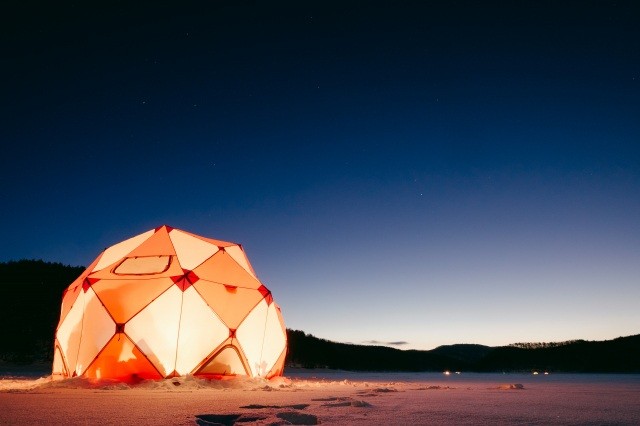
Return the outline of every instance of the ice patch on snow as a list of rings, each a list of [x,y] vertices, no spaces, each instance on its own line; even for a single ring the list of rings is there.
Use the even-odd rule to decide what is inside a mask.
[[[318,417],[314,415],[301,413],[297,412],[282,412],[276,414],[277,417],[284,420],[290,424],[297,425],[315,425],[319,424]]]
[[[516,384],[503,384],[498,386],[497,389],[504,390],[523,390],[524,388],[524,386],[523,385],[519,383],[514,383]]]

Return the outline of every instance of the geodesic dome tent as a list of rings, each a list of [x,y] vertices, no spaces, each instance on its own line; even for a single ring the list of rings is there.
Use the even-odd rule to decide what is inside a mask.
[[[279,307],[275,304],[270,292],[258,279],[240,245],[202,237],[167,226],[162,226],[107,248],[64,292],[59,323],[56,330],[53,369],[53,378],[81,376],[100,379],[107,378],[128,381],[143,379],[158,379],[191,374],[208,377],[239,375],[268,378],[282,374],[286,352],[286,332]]]

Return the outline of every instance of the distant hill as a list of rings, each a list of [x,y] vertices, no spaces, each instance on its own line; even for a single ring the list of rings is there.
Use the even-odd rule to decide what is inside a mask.
[[[288,349],[287,364],[308,368],[327,368],[360,371],[378,371],[382,370],[403,371],[417,371],[455,369],[467,369],[471,366],[464,360],[459,360],[449,356],[429,351],[403,350],[382,346],[372,346],[338,343],[322,339],[306,334],[302,331],[288,329]]]
[[[429,352],[443,356],[455,360],[461,361],[467,364],[472,365],[476,363],[487,356],[494,348],[487,346],[476,344],[456,344],[454,345],[450,345],[440,346],[430,351]]]
[[[613,340],[597,342],[580,340],[556,343],[521,343],[503,347],[490,347],[481,345],[463,344],[442,346],[429,351],[403,350],[382,346],[372,346],[338,343],[315,337],[298,330],[288,329],[289,347],[286,365],[310,368],[327,368],[360,371],[519,371],[541,370],[560,372],[640,372],[640,335],[618,338]],[[0,298],[4,303],[0,313],[0,362],[19,363],[51,362],[54,332],[58,321],[63,290],[82,273],[85,267],[76,267],[36,260],[20,260],[0,264]]]

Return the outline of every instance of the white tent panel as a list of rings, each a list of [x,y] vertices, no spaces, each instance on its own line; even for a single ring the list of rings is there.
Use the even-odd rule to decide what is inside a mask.
[[[79,288],[80,293],[74,303],[64,320],[58,329],[56,335],[65,358],[70,372],[75,370],[80,344],[82,332],[82,322],[84,310],[84,303],[85,295],[83,291]]]
[[[263,342],[267,316],[268,306],[264,298],[251,312],[238,328],[236,334],[238,341],[247,359],[252,376],[263,376],[268,372],[265,365],[261,363]]]
[[[174,371],[175,367],[179,325],[183,292],[175,285],[167,290],[148,306],[126,323],[125,332],[131,339],[158,369],[161,374],[165,377]]]
[[[268,309],[266,326],[264,342],[262,352],[262,360],[261,364],[265,365],[266,372],[269,372],[276,362],[286,346],[286,336],[278,317],[278,312],[275,303],[271,303]]]
[[[113,336],[115,333],[115,324],[96,295],[93,289],[89,288],[85,294],[84,303],[85,304],[82,331],[82,338],[76,368],[76,374],[81,375]]]
[[[192,285],[183,294],[182,316],[180,320],[180,328],[178,342],[178,350],[175,369],[179,375],[189,374],[217,347],[229,337],[229,329],[203,300]]]
[[[174,229],[168,234],[171,240],[177,255],[179,262],[183,269],[192,270],[201,264],[207,259],[215,254],[219,250],[218,247],[210,243],[194,237],[179,230]]]

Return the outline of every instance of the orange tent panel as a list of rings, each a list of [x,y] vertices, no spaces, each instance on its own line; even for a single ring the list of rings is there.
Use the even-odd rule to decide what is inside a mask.
[[[161,379],[162,377],[158,371],[153,365],[125,334],[119,333],[112,337],[106,346],[98,355],[86,371],[84,375],[90,378],[100,379],[107,378],[119,380],[127,382],[134,382],[140,379]]]
[[[195,273],[202,279],[219,283],[231,285],[238,287],[257,289],[262,285],[258,280],[253,277],[242,267],[227,253],[223,249],[194,270]]]
[[[236,329],[249,313],[264,296],[257,290],[228,286],[204,280],[198,280],[194,285],[195,288],[205,301],[218,315],[229,328]]]
[[[169,278],[157,278],[159,279],[136,280],[100,280],[92,286],[97,295],[113,318],[116,323],[125,323],[175,283]]]
[[[165,226],[158,230],[149,238],[136,248],[129,253],[127,257],[153,256],[162,255],[176,255],[176,253],[168,233]]]

